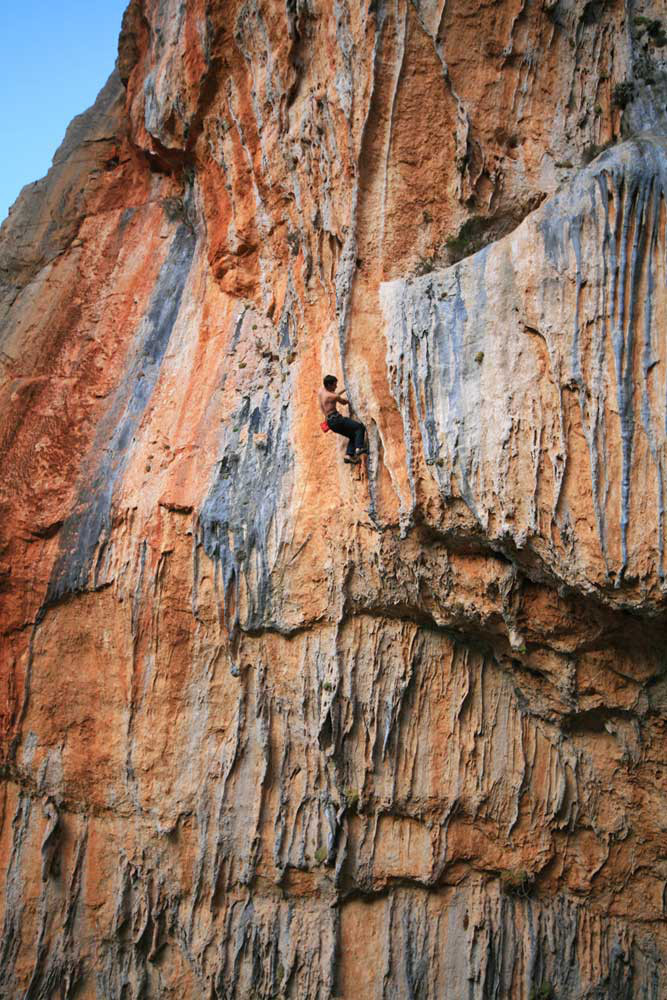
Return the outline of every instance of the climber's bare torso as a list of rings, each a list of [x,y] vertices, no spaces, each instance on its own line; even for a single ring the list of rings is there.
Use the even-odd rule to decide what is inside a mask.
[[[326,418],[337,411],[337,402],[348,407],[350,402],[342,395],[329,391],[323,387],[318,390],[318,401],[323,414]]]

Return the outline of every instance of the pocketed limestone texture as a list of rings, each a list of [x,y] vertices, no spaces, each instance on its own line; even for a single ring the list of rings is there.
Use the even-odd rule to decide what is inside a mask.
[[[24,190],[0,231],[1,448],[0,503],[0,996],[10,998],[377,998],[659,1000],[667,994],[666,606],[667,342],[667,63],[659,5],[563,0],[556,3],[308,0],[131,0],[124,19],[116,68],[94,107],[72,123],[47,177]],[[326,372],[338,373],[370,435],[368,468],[344,466],[342,438],[320,432],[315,392]]]

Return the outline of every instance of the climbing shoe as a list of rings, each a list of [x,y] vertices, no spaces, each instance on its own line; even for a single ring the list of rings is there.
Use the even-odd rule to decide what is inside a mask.
[[[344,462],[348,464],[359,464],[360,460],[357,456],[352,456],[344,455]]]

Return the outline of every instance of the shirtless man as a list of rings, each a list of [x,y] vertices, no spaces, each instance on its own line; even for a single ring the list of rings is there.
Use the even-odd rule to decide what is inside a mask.
[[[337,393],[337,380],[335,376],[327,375],[323,381],[323,388],[318,389],[318,399],[320,407],[330,429],[336,433],[348,437],[348,444],[344,461],[349,464],[359,464],[361,454],[367,454],[368,450],[365,443],[366,429],[363,423],[342,416],[336,409],[336,404],[340,403],[349,407],[350,403],[344,396]]]

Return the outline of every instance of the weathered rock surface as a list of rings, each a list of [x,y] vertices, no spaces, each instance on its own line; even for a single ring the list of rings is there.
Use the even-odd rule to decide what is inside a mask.
[[[0,645],[0,995],[4,997],[593,998],[658,1000],[667,994],[667,901],[665,501],[667,452],[666,75],[658,6],[575,0],[544,4],[320,0],[131,0],[120,37],[118,67],[92,110],[74,121],[47,177],[25,189],[0,232],[1,438]],[[326,370],[341,374],[371,439],[368,472],[343,465],[340,439],[320,433],[314,393]]]

